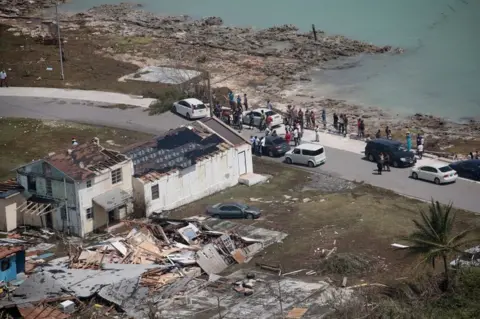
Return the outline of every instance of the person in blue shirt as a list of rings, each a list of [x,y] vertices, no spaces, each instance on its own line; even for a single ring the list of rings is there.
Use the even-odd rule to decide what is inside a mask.
[[[321,113],[322,119],[322,121],[324,129],[326,129],[326,110],[324,109],[322,109],[322,115]]]
[[[228,92],[228,96],[230,107],[233,108],[235,103],[234,98],[235,100],[233,92],[231,90]]]
[[[237,107],[240,111],[242,108],[242,101],[240,95],[237,95]]]
[[[412,141],[410,133],[408,132],[406,136],[407,151],[410,151],[412,147]]]

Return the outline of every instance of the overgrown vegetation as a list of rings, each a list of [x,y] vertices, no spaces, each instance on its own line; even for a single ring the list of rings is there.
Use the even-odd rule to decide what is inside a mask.
[[[149,92],[147,96],[158,99],[156,100],[158,101],[150,105],[149,110],[149,115],[154,115],[164,113],[173,110],[173,103],[177,101],[188,97],[187,94],[179,90],[173,89],[162,91],[157,93],[155,92]]]

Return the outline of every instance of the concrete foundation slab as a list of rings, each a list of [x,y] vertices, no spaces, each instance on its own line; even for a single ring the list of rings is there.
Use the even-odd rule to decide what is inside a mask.
[[[269,177],[262,175],[254,173],[246,173],[248,174],[241,175],[239,178],[239,183],[242,184],[249,186],[252,186],[257,184],[262,183],[267,181]]]
[[[127,75],[119,79],[119,81],[123,81],[127,80],[149,82],[153,83],[174,84],[181,84],[189,81],[201,75],[201,72],[194,70],[183,69],[179,68],[167,67],[148,66],[139,70],[135,73]]]

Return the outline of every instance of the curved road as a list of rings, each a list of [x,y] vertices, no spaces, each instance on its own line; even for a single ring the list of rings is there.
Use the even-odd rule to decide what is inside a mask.
[[[186,123],[187,121],[171,113],[151,117],[144,109],[138,108],[124,110],[109,108],[104,105],[72,100],[0,96],[0,116],[7,117],[22,117],[42,119],[63,120],[109,126],[146,132],[156,134],[161,133]],[[380,187],[385,188],[406,196],[428,201],[432,198],[446,204],[453,201],[455,207],[475,212],[480,214],[480,184],[459,179],[455,184],[447,185],[436,185],[426,182],[409,179],[410,169],[395,169],[380,176],[375,174],[374,170],[376,165],[362,159],[361,155],[354,153],[326,147],[327,161],[323,166],[315,168],[304,168],[319,173],[326,173],[350,180],[361,181]],[[245,129],[245,135],[249,136],[251,131]],[[279,162],[284,159],[269,159]]]

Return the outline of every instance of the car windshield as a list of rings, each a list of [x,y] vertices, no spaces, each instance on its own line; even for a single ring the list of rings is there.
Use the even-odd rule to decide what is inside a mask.
[[[445,166],[440,168],[439,167],[440,172],[444,173],[447,172],[454,170],[449,166]]]
[[[194,109],[204,109],[207,107],[203,104],[196,104],[198,105],[194,105]]]
[[[272,142],[275,145],[279,145],[285,143],[285,140],[282,138],[275,138],[277,139],[273,139]]]
[[[276,115],[276,113],[272,111],[267,111],[266,113],[265,111],[266,116],[272,116]]]

